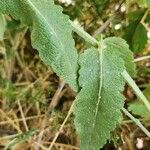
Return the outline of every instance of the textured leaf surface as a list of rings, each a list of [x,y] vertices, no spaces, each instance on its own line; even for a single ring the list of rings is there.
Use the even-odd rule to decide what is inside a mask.
[[[6,25],[6,22],[4,17],[1,13],[0,16],[0,41],[4,40],[3,39],[4,34]]]
[[[106,46],[110,47],[110,50],[112,47],[112,51],[115,51],[116,49],[116,55],[121,57],[124,61],[124,64],[128,73],[132,76],[135,76],[136,72],[135,64],[132,62],[134,61],[133,54],[129,49],[129,47],[127,43],[122,39],[121,38],[111,37],[113,38],[109,38],[105,39]]]
[[[69,21],[68,23],[69,18],[66,16],[62,14],[62,9],[58,6],[54,5],[54,4],[53,0],[0,0],[0,12],[10,14],[17,19],[19,19],[25,24],[31,27],[32,28],[32,32],[31,37],[33,47],[39,51],[39,54],[42,60],[47,64],[52,66],[53,70],[67,82],[76,92],[77,90],[76,74],[77,70],[77,58],[78,56],[76,51],[74,47],[74,42],[72,38],[72,31]]]
[[[81,68],[79,72],[80,74],[79,83],[82,88],[77,97],[75,103],[74,111],[75,115],[75,125],[80,138],[81,150],[99,150],[106,142],[106,140],[110,138],[110,132],[113,131],[117,123],[121,117],[121,113],[120,110],[123,106],[124,102],[124,98],[121,93],[124,87],[124,81],[121,75],[122,71],[127,67],[129,68],[131,74],[134,74],[134,65],[132,64],[133,58],[128,46],[125,41],[119,38],[108,38],[103,41],[102,47],[98,50],[94,48],[89,49],[84,52],[80,57],[79,63]],[[132,62],[123,62],[129,60]]]

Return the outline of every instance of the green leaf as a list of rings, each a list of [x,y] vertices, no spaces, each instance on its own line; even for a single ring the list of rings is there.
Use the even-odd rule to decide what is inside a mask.
[[[149,110],[148,112],[147,109],[142,101],[138,99],[135,100],[135,101],[129,104],[128,110],[132,112],[133,114],[141,116],[143,118],[150,118]],[[143,92],[143,93],[150,102],[150,84]]]
[[[130,24],[126,27],[125,31],[124,36],[123,38],[126,40],[130,47],[131,50],[132,46],[132,39],[135,32],[137,26],[139,22],[140,21],[136,21],[129,23]]]
[[[138,10],[127,13],[129,14],[127,16],[129,21],[130,22],[140,21],[142,18],[144,14],[144,11],[140,9]]]
[[[144,49],[146,44],[147,44],[148,39],[147,35],[147,31],[144,26],[143,26],[140,22],[136,28],[135,32],[132,39],[132,50],[135,52],[139,51]]]
[[[148,40],[147,33],[147,32],[144,26],[140,23],[138,22],[140,21],[133,21],[135,22],[131,22],[127,27],[125,31],[124,38],[128,43],[130,45],[130,49],[134,52],[138,52],[144,49],[146,45]]]
[[[32,29],[31,34],[32,46],[36,49],[37,49],[41,58],[46,64],[51,65],[54,71],[55,72],[56,72],[58,76],[62,77],[76,92],[78,88],[77,83],[77,71],[78,67],[77,62],[77,56],[78,58],[77,52],[74,47],[74,41],[72,37],[72,29],[68,17],[62,14],[62,8],[54,4],[53,0],[42,0],[44,1],[38,0],[0,0],[0,12],[3,13],[12,15],[15,19],[20,20]]]
[[[79,61],[80,68],[79,75],[80,73],[79,82],[81,89],[76,99],[74,108],[75,118],[75,125],[80,138],[81,150],[99,150],[106,142],[110,137],[110,132],[114,130],[118,122],[121,118],[121,114],[120,110],[123,106],[124,102],[124,96],[120,93],[123,91],[125,82],[121,74],[123,70],[129,68],[131,74],[134,74],[133,56],[128,46],[125,41],[119,38],[106,38],[102,43],[101,48],[97,49],[93,48],[88,49],[80,56]],[[126,61],[130,59],[130,62]]]
[[[5,20],[4,15],[0,14],[0,41],[4,40],[3,39],[4,34],[6,25],[6,21]]]
[[[117,52],[116,52],[117,54],[116,55],[122,56],[120,57],[124,60],[124,64],[128,73],[131,74],[129,75],[134,77],[136,73],[136,67],[134,63],[133,64],[134,59],[133,54],[129,49],[129,47],[127,43],[122,39],[121,38],[111,37],[113,38],[109,38],[105,39],[106,44],[111,47],[113,48],[111,49],[116,48]]]

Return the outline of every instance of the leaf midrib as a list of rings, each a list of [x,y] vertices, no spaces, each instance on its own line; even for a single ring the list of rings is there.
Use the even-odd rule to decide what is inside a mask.
[[[39,14],[40,17],[41,15],[41,19],[42,17],[44,21],[50,28],[55,35],[61,45],[61,46],[64,51],[64,47],[63,44],[57,35],[57,34],[53,28],[47,21],[46,19],[34,5],[30,0],[26,0],[27,3]]]
[[[100,73],[99,86],[98,99],[97,98],[96,110],[94,118],[93,128],[95,128],[97,117],[99,108],[99,104],[100,102],[102,89],[103,83],[103,48],[101,42],[98,47],[99,57],[100,70],[99,75]]]
[[[95,128],[98,115],[99,107],[101,106],[99,106],[101,98],[102,89],[103,83],[103,50],[104,50],[103,46],[102,41],[101,41],[98,46],[98,50],[97,48],[99,55],[99,62],[100,68],[99,75],[100,73],[99,86],[98,99],[97,100],[96,109],[94,117],[94,120],[92,126],[92,128],[91,133],[93,129],[94,131],[94,127]],[[92,138],[92,133],[90,135],[90,142]],[[89,146],[88,147],[92,146],[89,141]]]
[[[63,44],[57,35],[57,34],[53,28],[47,21],[46,19],[34,5],[30,0],[26,0],[27,3],[40,15],[38,16],[41,16],[46,24],[50,27],[53,32],[60,43],[62,48],[60,49],[62,49],[64,54],[66,54],[67,59],[70,60],[68,56],[69,55],[65,53]],[[74,71],[74,70],[71,64],[72,63],[68,63],[68,65],[69,65],[71,70],[72,70],[73,73]],[[60,57],[58,56],[59,57],[55,59],[57,59]]]

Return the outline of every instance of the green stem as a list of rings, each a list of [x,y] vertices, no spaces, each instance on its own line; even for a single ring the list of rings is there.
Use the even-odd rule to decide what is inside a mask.
[[[138,96],[141,101],[145,104],[146,108],[150,111],[150,103],[149,102],[142,92],[136,84],[135,82],[130,76],[125,69],[122,74],[122,75],[124,78],[132,88],[137,96]]]
[[[137,126],[150,138],[150,132],[144,127],[140,121],[133,116],[132,117],[132,113],[131,115],[125,108],[122,108],[122,110],[126,116],[127,115],[132,121],[134,121]]]
[[[73,26],[73,31],[77,33],[79,35],[86,41],[93,45],[94,46],[98,46],[99,42],[89,34],[85,31],[79,26],[74,23],[71,21],[70,21],[72,28]]]

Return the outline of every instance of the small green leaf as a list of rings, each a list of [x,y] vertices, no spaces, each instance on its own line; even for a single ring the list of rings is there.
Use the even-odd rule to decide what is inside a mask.
[[[130,22],[140,21],[142,18],[144,14],[144,11],[140,9],[138,10],[127,13],[129,14],[127,16],[129,21]]]
[[[136,52],[140,51],[144,49],[147,43],[148,39],[147,35],[147,31],[144,26],[143,26],[140,22],[136,28],[135,32],[132,39],[132,49],[135,53]]]
[[[147,31],[143,25],[137,20],[138,21],[131,22],[127,27],[125,31],[124,38],[130,46],[130,49],[134,52],[138,52],[144,49],[146,45],[148,40]]]
[[[4,34],[6,26],[6,22],[4,16],[5,15],[0,14],[0,41],[4,40],[3,39]]]
[[[126,40],[130,47],[131,50],[132,46],[132,39],[135,32],[137,26],[139,22],[140,21],[136,21],[132,22],[126,27],[124,37],[122,37]]]
[[[54,4],[53,0],[0,0],[0,13],[10,14],[13,17],[18,20],[22,20],[20,21],[31,28],[31,34],[32,46],[36,49],[38,50],[41,59],[48,65],[52,66],[53,70],[57,73],[57,75],[64,79],[76,92],[78,90],[77,79],[77,74],[78,66],[77,62],[78,56],[77,52],[74,46],[74,41],[72,37],[72,28],[69,22],[69,17],[65,16],[67,15],[62,14],[62,8]]]
[[[79,83],[82,88],[77,96],[75,103],[74,111],[75,115],[75,125],[80,138],[80,144],[81,150],[99,150],[106,142],[110,137],[110,132],[114,130],[118,122],[121,118],[121,114],[120,110],[124,104],[124,98],[121,92],[123,91],[125,82],[121,74],[126,67],[131,69],[127,70],[132,74],[134,74],[135,70],[133,63],[133,57],[131,52],[128,46],[125,41],[119,38],[106,38],[102,43],[101,47],[97,49],[93,48],[88,49],[80,56],[79,61],[80,69],[79,73],[80,75],[79,79]]]

